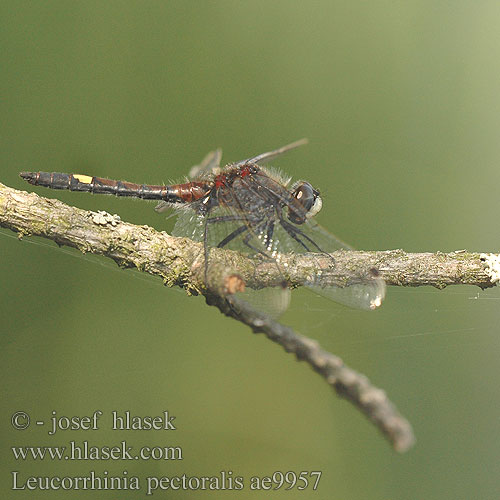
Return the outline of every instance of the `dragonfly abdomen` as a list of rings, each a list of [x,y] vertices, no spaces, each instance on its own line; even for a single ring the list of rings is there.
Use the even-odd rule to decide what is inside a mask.
[[[21,172],[20,176],[31,184],[56,189],[64,189],[73,191],[88,192],[95,194],[107,194],[119,196],[137,197],[142,199],[161,200],[172,203],[187,203],[202,198],[211,188],[204,182],[193,182],[169,186],[140,184],[78,174],[70,174],[54,172]]]
[[[109,194],[119,196],[125,196],[136,197],[146,199],[163,199],[163,195],[167,192],[165,186],[157,185],[144,185],[121,181],[107,179],[99,177],[94,177],[78,174],[71,174],[52,172],[22,172],[20,176],[31,184],[42,186],[54,189],[64,189],[75,191],[88,192],[98,194]]]

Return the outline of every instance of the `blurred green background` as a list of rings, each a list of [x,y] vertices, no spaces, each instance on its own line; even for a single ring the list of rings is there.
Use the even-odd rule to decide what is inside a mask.
[[[17,176],[20,169],[74,172],[155,184],[179,179],[212,148],[222,146],[225,161],[238,160],[308,136],[310,144],[274,162],[295,178],[305,178],[321,189],[325,206],[317,219],[339,237],[362,249],[404,249],[408,251],[499,251],[500,114],[500,3],[496,1],[351,1],[275,2],[97,1],[55,1],[5,2],[0,3],[0,172],[0,182],[21,189],[31,189]],[[227,498],[408,499],[497,499],[500,488],[499,292],[462,287],[439,292],[431,289],[390,289],[384,306],[375,313],[352,311],[299,289],[283,321],[316,340],[385,390],[414,426],[418,445],[404,456],[394,453],[378,432],[349,404],[337,398],[318,375],[273,344],[180,290],[164,288],[159,281],[33,238],[19,242],[12,233],[0,231],[1,444],[0,477],[4,497],[12,486],[11,470],[21,476],[85,475],[92,471],[131,476],[218,475],[223,469],[246,479],[244,491],[226,493]],[[111,446],[125,439],[132,446],[182,446],[183,461],[85,462],[15,461],[10,446],[67,444],[71,440]],[[117,213],[125,220],[170,231],[174,222],[154,213],[153,203],[34,188],[37,193],[83,208]],[[52,437],[35,425],[22,432],[11,429],[10,415],[24,409],[36,420],[58,415],[91,415],[97,408],[105,412],[99,431],[62,432]],[[258,492],[249,490],[249,477],[270,475],[275,471],[323,471],[318,491]],[[176,432],[110,432],[110,411],[159,416],[165,409],[176,416]],[[14,498],[147,498],[144,491],[13,492]],[[156,491],[155,498],[221,498],[222,492]]]

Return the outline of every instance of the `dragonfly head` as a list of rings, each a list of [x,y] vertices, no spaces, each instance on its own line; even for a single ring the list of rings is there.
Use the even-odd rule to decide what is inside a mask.
[[[309,182],[303,181],[298,181],[291,188],[292,196],[295,201],[294,205],[289,205],[288,210],[288,219],[295,224],[303,224],[308,219],[316,215],[322,209],[322,200],[319,191],[313,188]]]

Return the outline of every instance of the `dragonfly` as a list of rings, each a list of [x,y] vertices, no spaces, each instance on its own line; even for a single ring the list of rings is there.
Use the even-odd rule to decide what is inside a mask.
[[[282,279],[280,285],[265,287],[259,290],[245,289],[243,300],[274,317],[280,316],[288,307],[290,300],[290,289],[283,285],[287,273],[285,256],[296,254],[327,257],[331,268],[335,269],[335,259],[331,254],[338,250],[352,250],[352,247],[340,240],[317,223],[314,218],[324,205],[319,190],[314,188],[308,181],[300,180],[294,183],[279,171],[263,165],[279,156],[306,143],[306,138],[282,147],[221,167],[222,151],[218,149],[208,154],[201,163],[191,168],[188,179],[182,183],[166,185],[141,184],[86,175],[54,172],[21,172],[20,176],[32,185],[76,191],[132,197],[148,200],[159,200],[155,210],[160,213],[173,209],[178,218],[171,234],[188,238],[202,243],[206,274],[212,248],[234,250],[252,257],[257,264],[262,261],[272,262]],[[304,284],[313,291],[334,301],[359,309],[374,310],[380,306],[385,296],[385,283],[375,268],[367,269],[345,286],[333,286],[324,282],[324,266],[313,266]]]

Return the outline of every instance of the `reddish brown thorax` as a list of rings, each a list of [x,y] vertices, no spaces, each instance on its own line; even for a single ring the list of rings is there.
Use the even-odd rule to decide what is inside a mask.
[[[218,188],[222,187],[227,184],[226,183],[227,179],[225,174],[219,174],[215,179],[215,187]]]

